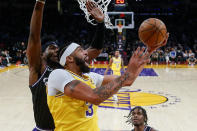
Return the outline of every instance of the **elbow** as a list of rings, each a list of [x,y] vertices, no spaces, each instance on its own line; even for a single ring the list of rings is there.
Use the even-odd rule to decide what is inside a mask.
[[[92,103],[93,104],[98,106],[103,102],[97,102],[99,101]]]
[[[39,35],[35,33],[30,32],[29,37],[29,42],[30,40],[33,41],[39,41],[40,39],[40,35]]]

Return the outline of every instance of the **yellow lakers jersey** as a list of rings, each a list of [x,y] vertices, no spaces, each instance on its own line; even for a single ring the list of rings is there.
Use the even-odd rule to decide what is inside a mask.
[[[120,74],[121,66],[121,57],[116,58],[114,57],[111,59],[113,60],[111,68],[113,72],[113,75],[122,75]]]
[[[55,131],[99,131],[98,123],[97,110],[98,107],[97,106],[92,104],[85,101],[80,100],[69,97],[65,95],[63,95],[65,94],[61,92],[54,96],[47,96],[48,105],[53,117],[55,124]],[[92,88],[96,88],[95,85],[89,77],[84,75],[85,76],[81,77],[73,73],[71,73],[74,78],[83,82],[90,86]]]

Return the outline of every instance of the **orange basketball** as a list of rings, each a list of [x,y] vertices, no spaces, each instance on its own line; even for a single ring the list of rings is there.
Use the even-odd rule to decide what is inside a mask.
[[[138,32],[139,38],[144,44],[151,48],[152,47],[158,46],[157,45],[162,43],[166,37],[167,30],[165,25],[161,20],[154,18],[150,18],[146,20],[142,22],[142,23],[139,28]]]

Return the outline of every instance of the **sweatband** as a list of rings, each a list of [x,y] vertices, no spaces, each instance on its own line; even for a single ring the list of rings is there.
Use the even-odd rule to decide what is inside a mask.
[[[45,4],[45,0],[36,0],[36,1],[41,3],[44,4]]]
[[[79,45],[76,43],[71,43],[64,52],[60,59],[60,62],[59,63],[63,66],[65,66],[66,62],[66,57],[72,54],[80,45]]]

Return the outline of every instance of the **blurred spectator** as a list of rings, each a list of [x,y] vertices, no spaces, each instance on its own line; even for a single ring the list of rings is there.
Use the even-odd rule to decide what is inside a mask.
[[[181,64],[183,61],[183,53],[181,49],[178,49],[177,52],[177,64]]]
[[[190,48],[188,55],[190,57],[194,55],[194,54]]]
[[[164,64],[165,60],[165,54],[163,50],[158,50],[159,58],[159,64]]]
[[[22,64],[27,64],[26,51],[26,47],[24,42],[20,42],[22,43],[18,46],[20,46],[19,49],[21,50],[19,50],[21,54],[21,56],[20,60]]]
[[[187,63],[191,66],[194,66],[196,64],[197,60],[194,56],[194,54],[190,56],[187,61],[189,62]]]
[[[5,51],[1,51],[0,54],[0,66],[7,66],[8,63],[6,58]]]
[[[151,64],[158,64],[158,60],[159,56],[158,51],[157,51],[153,52],[153,53],[151,57]]]
[[[173,48],[171,48],[171,50],[169,54],[170,60],[170,64],[175,64],[176,66],[176,58],[177,54],[175,49]]]
[[[195,51],[195,58],[197,58],[197,48]]]
[[[166,63],[168,66],[169,62],[169,51],[166,47],[165,52],[164,54],[165,56]]]
[[[12,56],[11,58],[8,50],[5,50],[4,53],[7,65],[8,67],[10,65],[12,58]]]
[[[3,58],[1,49],[0,48],[0,68],[3,64],[2,62]]]
[[[188,57],[189,59],[188,51],[186,49],[184,53],[183,51],[183,60],[184,62],[187,61]]]

